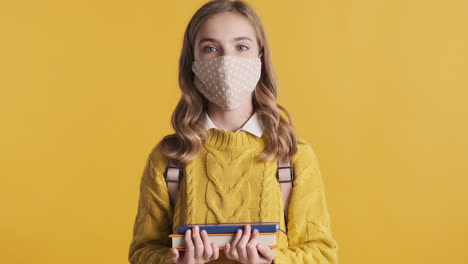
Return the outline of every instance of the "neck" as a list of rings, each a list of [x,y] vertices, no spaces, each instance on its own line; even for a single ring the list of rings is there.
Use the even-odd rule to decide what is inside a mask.
[[[231,110],[224,110],[216,105],[210,102],[208,104],[207,112],[210,118],[216,127],[224,130],[230,132],[236,131],[242,127],[249,119],[254,113],[253,107],[250,99],[245,101],[247,102],[235,109]]]

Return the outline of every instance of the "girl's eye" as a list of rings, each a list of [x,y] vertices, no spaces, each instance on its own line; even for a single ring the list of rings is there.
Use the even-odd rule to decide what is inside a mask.
[[[248,50],[248,47],[244,45],[239,45],[240,48],[241,46],[241,50]],[[242,49],[242,47],[245,47],[245,49]]]
[[[208,46],[204,48],[205,53],[206,52],[209,52],[214,51],[212,50],[217,48],[210,46]]]

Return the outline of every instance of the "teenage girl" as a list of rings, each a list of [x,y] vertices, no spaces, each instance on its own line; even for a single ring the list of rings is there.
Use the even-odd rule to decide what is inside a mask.
[[[310,144],[302,138],[297,136],[292,124],[279,114],[281,109],[291,121],[289,112],[277,103],[277,85],[265,32],[257,14],[244,1],[215,0],[205,4],[194,14],[185,31],[179,65],[179,84],[182,96],[173,113],[171,121],[175,133],[164,137],[150,152],[141,181],[138,211],[136,216],[129,253],[129,263],[285,263],[337,263],[338,244],[332,235],[323,182],[317,157]],[[207,234],[195,227],[185,233],[186,251],[179,251],[171,246],[170,234],[176,233],[177,227],[189,224],[216,223],[234,223],[239,222],[279,222],[281,231],[276,249],[258,243],[258,232],[248,225],[237,233],[232,241],[220,249],[210,242]],[[294,173],[294,180],[288,208],[283,205],[282,193],[276,175],[280,161],[289,161]],[[184,169],[175,205],[171,203],[165,174],[170,159]]]

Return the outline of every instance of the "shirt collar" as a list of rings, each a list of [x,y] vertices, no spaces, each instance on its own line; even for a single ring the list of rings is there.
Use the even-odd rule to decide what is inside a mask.
[[[238,132],[242,130],[246,131],[258,137],[261,137],[263,133],[263,129],[257,114],[255,112],[241,128],[234,132]],[[215,128],[223,130],[224,129],[218,128],[216,127],[210,118],[207,112],[205,110],[205,118],[206,116],[205,123],[206,129]]]

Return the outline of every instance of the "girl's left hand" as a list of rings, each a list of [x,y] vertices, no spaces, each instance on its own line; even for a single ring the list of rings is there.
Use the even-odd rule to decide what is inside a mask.
[[[244,235],[242,234],[242,230],[238,229],[231,246],[230,242],[226,244],[224,250],[225,256],[229,259],[236,260],[244,264],[271,264],[276,254],[270,247],[258,243],[259,232],[256,228],[250,237],[251,232],[251,228],[250,224],[246,224]]]

